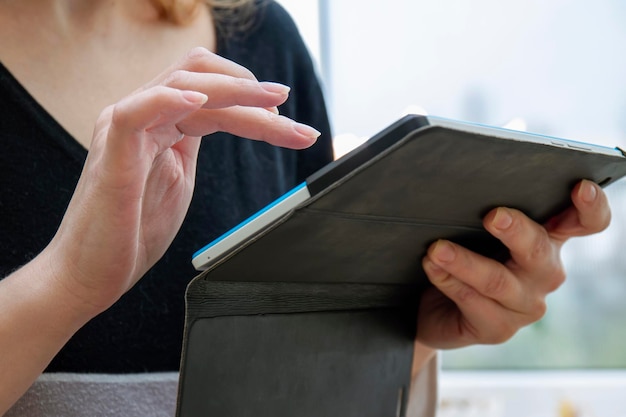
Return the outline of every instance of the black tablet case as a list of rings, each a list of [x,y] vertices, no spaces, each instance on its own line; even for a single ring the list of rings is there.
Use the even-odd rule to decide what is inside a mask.
[[[190,283],[186,294],[187,311],[179,391],[178,416],[289,416],[360,417],[405,416],[419,293],[428,283],[420,265],[428,245],[438,238],[448,238],[495,259],[504,260],[508,256],[505,248],[482,228],[482,219],[489,209],[503,205],[520,209],[540,223],[569,206],[571,189],[582,177],[606,185],[626,174],[626,159],[539,144],[513,141],[441,127],[428,126],[415,131],[216,261]]]

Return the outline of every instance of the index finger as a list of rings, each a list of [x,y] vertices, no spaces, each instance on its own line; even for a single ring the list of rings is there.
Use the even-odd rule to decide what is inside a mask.
[[[516,265],[527,271],[533,271],[534,275],[551,276],[560,276],[558,272],[562,270],[559,254],[560,245],[553,241],[547,230],[542,226],[531,219],[518,210],[500,207],[488,213],[484,220],[484,226],[490,233],[501,241],[509,250],[512,259]]]
[[[601,187],[591,181],[583,180],[577,184],[572,191],[571,195],[573,206],[562,213],[556,216],[546,223],[546,228],[552,237],[564,243],[568,238],[576,236],[583,236],[600,232],[608,227],[611,217],[611,213],[607,197]]]
[[[191,72],[219,74],[256,81],[257,79],[251,71],[244,67],[234,62],[209,51],[208,49],[201,47],[196,47],[190,51],[179,61],[170,66],[146,86],[142,88],[142,90],[159,84],[166,80],[171,73],[177,70],[183,70]]]

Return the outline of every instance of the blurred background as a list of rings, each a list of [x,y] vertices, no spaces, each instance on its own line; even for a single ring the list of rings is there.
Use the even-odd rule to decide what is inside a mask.
[[[380,2],[313,0],[280,0],[295,19],[316,62],[328,101],[337,154],[344,153],[406,113],[421,113],[512,128],[610,146],[626,147],[626,14],[626,3],[622,0],[597,0],[590,2],[559,0],[436,0],[388,0]],[[441,358],[441,416],[521,417],[558,416],[626,416],[626,193],[626,180],[606,188],[614,215],[610,229],[598,235],[569,241],[564,248],[563,257],[569,280],[548,299],[549,311],[543,320],[520,331],[511,341],[499,346],[478,346],[444,353]]]

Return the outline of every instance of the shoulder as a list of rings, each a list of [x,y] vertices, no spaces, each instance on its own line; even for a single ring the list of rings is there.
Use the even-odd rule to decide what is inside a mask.
[[[302,178],[332,160],[331,132],[323,94],[314,63],[294,21],[287,11],[276,1],[258,0],[254,23],[245,32],[220,42],[219,54],[238,63],[252,71],[259,80],[280,82],[291,87],[289,100],[280,107],[281,114],[312,126],[321,131],[322,135],[314,146],[304,151],[297,151],[299,161],[298,167],[300,172],[297,178]],[[291,153],[296,151],[289,151],[282,149],[282,153]]]
[[[264,39],[269,45],[273,45],[274,49],[285,58],[295,61],[296,65],[300,64],[309,70],[312,62],[310,54],[296,24],[291,16],[281,5],[274,1],[268,1],[265,5],[259,12],[259,23],[257,29],[257,33],[260,39]],[[305,69],[301,67],[301,71]]]
[[[284,40],[295,39],[293,38],[299,39],[300,35],[297,27],[291,15],[286,11],[282,5],[274,1],[264,1],[258,5],[259,9],[259,29],[266,31],[279,36],[292,35],[282,39]]]
[[[254,18],[246,29],[233,34],[227,38],[220,39],[218,53],[250,69],[260,78],[265,78],[264,73],[274,73],[267,75],[281,76],[282,69],[297,66],[299,71],[311,67],[311,58],[297,27],[294,21],[287,11],[278,2],[265,0],[257,2]]]

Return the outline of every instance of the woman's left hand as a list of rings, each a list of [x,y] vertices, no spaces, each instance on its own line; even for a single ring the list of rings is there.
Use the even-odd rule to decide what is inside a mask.
[[[571,193],[573,206],[551,220],[544,226],[535,223],[519,211],[502,207],[492,210],[484,219],[484,227],[510,249],[511,259],[503,264],[479,255],[449,241],[439,241],[432,244],[423,260],[423,268],[433,285],[423,294],[419,309],[417,342],[435,349],[457,348],[474,344],[490,344],[501,343],[509,339],[522,327],[541,319],[546,312],[545,296],[555,290],[564,282],[565,274],[560,259],[560,249],[568,238],[596,233],[606,228],[610,221],[610,211],[606,196],[600,187],[589,181],[581,181]]]

